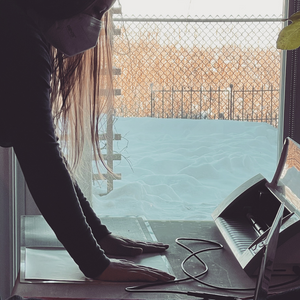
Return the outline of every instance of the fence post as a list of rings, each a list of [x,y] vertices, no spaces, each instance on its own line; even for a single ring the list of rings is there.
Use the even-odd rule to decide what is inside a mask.
[[[209,109],[207,110],[208,114],[210,110],[211,112],[212,95],[212,88],[210,85],[210,102]],[[207,116],[207,118],[208,118],[208,117]]]
[[[202,93],[203,87],[201,84],[200,91],[200,96],[199,111],[199,119],[203,118],[202,117],[201,115],[202,107]]]
[[[220,93],[221,89],[220,91],[220,85],[218,88],[218,120],[220,117]]]
[[[255,91],[253,86],[252,89],[252,123],[254,120],[254,91]]]
[[[164,86],[162,89],[162,113],[161,111],[162,116],[160,117],[164,118]]]
[[[181,94],[181,119],[183,119],[183,96],[184,92],[183,87],[182,85]]]
[[[174,88],[172,85],[171,96],[171,107],[172,105],[171,109],[172,111],[171,112],[171,116],[173,119],[174,115]]]
[[[245,99],[245,91],[244,86],[243,84],[242,95],[242,121],[244,121],[244,113],[245,105],[244,107]]]
[[[194,118],[193,117],[193,94],[192,96],[193,92],[193,88],[191,86],[190,93],[190,119]]]
[[[273,120],[273,102],[272,104],[273,100],[273,85],[271,85],[271,98],[270,102],[271,101],[270,106],[271,114],[270,123],[272,126]]]
[[[263,91],[263,86],[262,84],[261,93],[261,122],[263,122],[263,95],[264,89]]]
[[[228,99],[227,106],[228,104],[227,109],[227,118],[229,121],[230,117],[230,91],[227,89],[229,88],[226,89],[228,93],[227,92],[228,98]]]
[[[154,107],[154,94],[153,87],[153,83],[150,84],[151,97],[150,101],[152,102],[150,102],[151,108],[151,117],[153,117],[153,111],[154,113],[153,107],[154,109],[153,105]]]
[[[232,120],[233,110],[233,84],[230,84],[230,109],[229,107],[230,115],[230,120]]]

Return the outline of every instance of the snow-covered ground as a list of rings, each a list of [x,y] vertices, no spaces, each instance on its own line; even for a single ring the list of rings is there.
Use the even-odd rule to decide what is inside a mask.
[[[122,180],[114,182],[114,190],[106,196],[97,196],[102,189],[96,183],[93,187],[93,207],[97,214],[113,216],[144,216],[148,219],[167,220],[210,220],[212,211],[235,189],[241,184],[257,174],[261,173],[270,182],[277,166],[277,130],[269,124],[220,120],[157,119],[153,118],[120,118],[116,121],[114,131],[122,135],[122,141],[114,141],[114,150],[122,155],[122,162],[114,161],[114,172],[122,174]]]

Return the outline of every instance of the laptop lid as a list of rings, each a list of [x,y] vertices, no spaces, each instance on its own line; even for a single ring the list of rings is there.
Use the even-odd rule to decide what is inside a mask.
[[[284,208],[285,207],[282,202],[277,213],[270,229],[267,237],[264,243],[263,255],[262,259],[255,292],[254,296],[254,300],[266,300],[267,298],[270,283],[272,274],[274,261],[275,259],[278,241],[280,228],[282,223]]]

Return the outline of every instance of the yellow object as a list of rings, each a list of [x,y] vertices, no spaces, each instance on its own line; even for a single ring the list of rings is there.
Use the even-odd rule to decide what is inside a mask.
[[[289,25],[282,29],[280,33],[279,34],[277,41],[277,47],[278,49],[287,50],[293,50],[299,47],[300,47],[300,11],[298,11],[289,18],[288,20],[292,21],[292,24]]]

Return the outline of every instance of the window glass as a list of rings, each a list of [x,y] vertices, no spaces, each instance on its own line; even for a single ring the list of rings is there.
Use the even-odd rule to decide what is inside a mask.
[[[113,132],[121,135],[121,141],[114,141],[113,152],[122,156],[120,160],[114,160],[114,171],[121,174],[122,180],[113,180],[113,189],[107,195],[99,196],[107,192],[106,182],[93,181],[93,206],[98,214],[111,216],[142,215],[150,219],[211,219],[210,215],[218,204],[224,200],[235,188],[260,172],[269,182],[275,172],[277,161],[277,136],[279,104],[280,51],[276,49],[277,35],[282,26],[281,15],[282,1],[266,1],[267,6],[258,5],[256,13],[249,10],[247,4],[240,11],[234,10],[235,16],[229,14],[220,17],[217,6],[203,9],[206,15],[201,17],[195,15],[194,2],[189,1],[180,9],[190,16],[167,18],[167,11],[157,12],[156,18],[114,15],[115,34],[114,38],[114,79],[116,90]],[[123,14],[129,14],[130,3],[124,0],[122,7]]]

